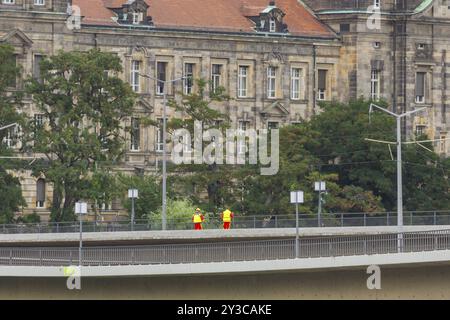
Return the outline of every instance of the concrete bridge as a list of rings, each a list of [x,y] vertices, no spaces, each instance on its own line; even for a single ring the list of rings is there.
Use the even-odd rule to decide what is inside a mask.
[[[390,298],[450,298],[450,230],[442,228],[438,230],[408,230],[400,233],[395,229],[389,230],[369,229],[347,230],[337,229],[309,231],[300,238],[300,256],[295,258],[296,242],[291,231],[272,230],[273,234],[242,234],[238,241],[224,241],[224,234],[207,232],[197,233],[189,232],[191,239],[186,235],[151,234],[141,239],[139,234],[128,234],[127,246],[109,245],[91,239],[92,245],[83,251],[81,274],[81,290],[68,290],[66,286],[67,274],[65,267],[79,264],[76,247],[64,247],[44,246],[51,239],[45,238],[35,247],[23,246],[29,242],[30,238],[15,239],[15,244],[0,248],[0,298],[121,299],[125,298],[136,299],[250,299],[353,298],[357,299]],[[373,265],[380,266],[381,290],[369,290],[367,286],[367,267]],[[401,252],[397,248],[399,234],[403,244]],[[105,241],[118,241],[117,236]],[[175,242],[165,241],[179,237]],[[143,241],[145,245],[133,243]],[[210,237],[200,239],[201,235]],[[32,238],[37,235],[25,235]]]

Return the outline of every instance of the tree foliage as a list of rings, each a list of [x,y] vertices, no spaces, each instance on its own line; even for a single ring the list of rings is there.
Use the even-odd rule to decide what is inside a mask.
[[[117,76],[122,70],[120,59],[116,55],[93,50],[86,52],[61,52],[50,58],[42,61],[40,66],[42,81],[30,79],[28,83],[28,92],[33,95],[33,99],[40,113],[44,116],[45,124],[41,125],[34,122],[30,123],[33,141],[29,145],[31,151],[45,155],[45,160],[35,167],[34,175],[39,176],[43,174],[53,186],[52,220],[57,221],[72,220],[74,203],[85,194],[85,188],[91,183],[92,173],[97,165],[107,166],[119,161],[124,151],[123,132],[130,129],[123,126],[124,120],[130,116],[135,100],[135,95],[128,85]]]
[[[18,113],[20,105],[22,94],[21,90],[10,90],[20,72],[20,68],[13,63],[14,53],[14,48],[6,44],[0,44],[0,128],[15,123],[24,126],[24,117]],[[7,159],[0,159],[0,223],[11,223],[14,218],[14,212],[18,211],[21,206],[27,206],[21,192],[21,185],[19,179],[9,174],[6,169],[15,169],[14,161]],[[12,151],[2,142],[8,133],[13,133],[15,128],[0,130],[0,156],[13,156]]]

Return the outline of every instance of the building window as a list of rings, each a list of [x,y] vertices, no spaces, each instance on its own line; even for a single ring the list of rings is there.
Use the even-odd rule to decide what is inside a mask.
[[[418,72],[416,75],[416,97],[415,102],[418,103],[425,103],[425,97],[426,73],[424,72]]]
[[[295,100],[299,100],[300,99],[301,79],[301,69],[299,68],[292,68],[291,71],[291,99]]]
[[[317,99],[321,101],[326,100],[327,82],[327,70],[318,70],[318,94]]]
[[[275,98],[276,96],[276,78],[277,68],[273,67],[268,67],[267,70],[267,97],[270,98]]]
[[[212,67],[211,81],[212,89],[211,87],[213,93],[217,93],[217,89],[221,86],[222,70],[223,66],[219,64],[213,64]]]
[[[41,72],[40,68],[40,64],[43,59],[43,56],[41,55],[34,55],[33,75],[33,78],[40,83],[42,83]]]
[[[341,25],[340,23],[340,33],[349,32],[350,32],[350,24],[346,23],[342,23]]]
[[[158,152],[162,152],[163,150],[164,145],[163,140],[164,142],[163,135],[163,120],[162,118],[158,118],[157,121],[158,121],[158,125],[156,135],[156,151]],[[167,121],[166,122],[167,124]]]
[[[239,66],[238,81],[238,97],[243,98],[247,97],[248,93],[247,85],[248,83],[248,73],[249,67],[247,66]]]
[[[8,87],[13,88],[17,88],[17,77],[13,76],[10,78],[8,78],[7,88]],[[17,66],[17,55],[13,55],[8,58],[9,61],[7,63],[8,65],[12,65]]]
[[[11,148],[12,148],[16,147],[20,129],[19,128],[18,126],[14,126],[7,129],[6,130],[6,134],[3,139],[3,143],[6,147]]]
[[[140,90],[140,72],[141,62],[136,60],[134,60],[132,61],[131,72],[131,85],[134,92],[139,92]]]
[[[41,178],[42,179],[38,179],[36,183],[36,208],[44,208],[45,204],[46,184],[45,180]]]
[[[45,115],[43,114],[35,114],[34,116],[34,120],[35,126],[40,128],[41,127],[44,125],[44,119]]]
[[[34,5],[43,6],[45,5],[45,0],[34,0]]]
[[[372,70],[371,73],[371,98],[372,100],[376,100],[380,99],[380,71],[378,70]]]
[[[167,67],[168,63],[166,62],[157,62],[157,79],[160,81],[157,81],[156,86],[156,92],[159,96],[160,95],[164,94],[165,81],[167,81]]]
[[[192,151],[192,147],[189,143],[188,144],[189,140],[187,136],[180,136],[179,138],[179,142],[182,146],[183,153],[191,153]]]
[[[374,0],[374,7],[378,9],[382,8],[381,7],[381,0]]]
[[[272,32],[276,32],[276,22],[275,18],[270,18],[269,23],[269,31]]]
[[[133,18],[132,23],[135,24],[139,24],[140,22],[140,13],[136,12],[133,12],[132,15],[132,20]]]
[[[3,4],[14,4],[15,2],[15,0],[3,0]]]
[[[245,137],[244,139],[238,139],[237,150],[238,154],[242,154],[246,153],[246,141]],[[248,125],[248,121],[239,121],[238,124],[238,135],[245,135]]]
[[[268,123],[268,129],[270,130],[274,129],[278,129],[279,127],[279,122],[271,121],[269,122]]]
[[[131,121],[131,137],[130,150],[133,151],[139,151],[140,149],[140,120],[137,118],[132,118]]]
[[[187,94],[191,94],[193,91],[193,87],[194,81],[193,76],[194,78],[194,72],[195,64],[191,63],[186,63],[184,66],[184,78],[185,76],[184,83],[184,94],[189,95]]]
[[[440,139],[441,140],[440,143],[440,153],[447,153],[447,135],[445,134],[441,134]]]
[[[418,137],[422,136],[426,134],[426,126],[424,125],[416,125],[416,136]]]

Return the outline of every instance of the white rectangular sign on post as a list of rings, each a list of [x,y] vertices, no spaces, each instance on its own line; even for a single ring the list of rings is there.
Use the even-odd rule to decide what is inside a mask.
[[[128,198],[138,198],[138,190],[136,189],[129,189],[128,192]]]
[[[78,214],[87,214],[87,203],[81,202],[77,202],[75,205],[75,213]]]
[[[319,181],[321,182],[315,182],[315,191],[325,191],[326,189],[326,183],[323,181]]]
[[[290,195],[291,204],[302,203],[304,203],[304,195],[303,191],[291,191],[291,197]]]

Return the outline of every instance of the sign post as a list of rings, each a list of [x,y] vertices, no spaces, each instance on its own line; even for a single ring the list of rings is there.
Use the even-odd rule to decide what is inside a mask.
[[[75,213],[79,215],[79,225],[80,223],[79,229],[80,233],[79,248],[79,265],[81,269],[82,263],[82,215],[87,214],[87,203],[83,202],[76,202],[75,205]]]
[[[291,204],[295,204],[296,206],[296,236],[295,257],[299,259],[299,219],[298,204],[300,203],[304,203],[304,195],[303,191],[291,191],[290,198],[290,200]]]
[[[128,192],[128,198],[130,198],[132,203],[131,222],[131,231],[134,231],[135,217],[135,199],[138,198],[138,190],[136,189],[129,189]]]

